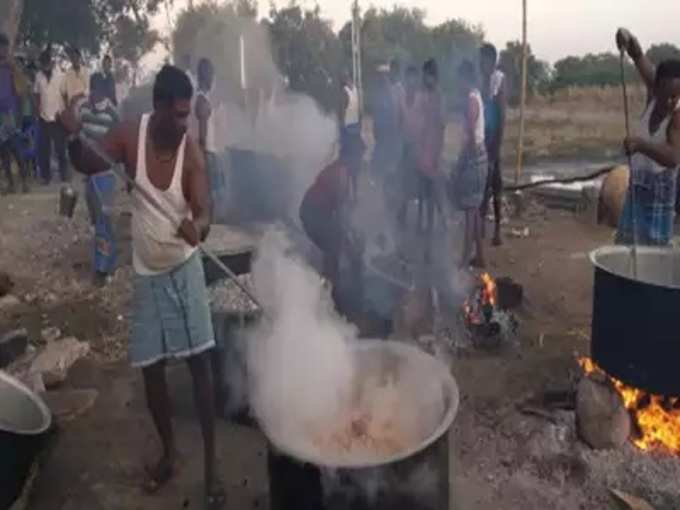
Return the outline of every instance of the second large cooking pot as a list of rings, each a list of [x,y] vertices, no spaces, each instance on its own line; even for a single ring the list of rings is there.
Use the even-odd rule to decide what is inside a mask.
[[[590,254],[595,269],[592,328],[592,356],[595,362],[609,374],[629,385],[657,395],[680,397],[680,251],[663,248],[642,247],[637,249],[637,277],[633,276],[632,252],[630,248],[621,246],[602,247]]]

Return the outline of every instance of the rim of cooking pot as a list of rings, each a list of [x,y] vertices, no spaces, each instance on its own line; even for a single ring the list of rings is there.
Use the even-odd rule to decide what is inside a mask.
[[[673,289],[680,290],[680,284],[661,284],[648,279],[634,278],[629,274],[624,274],[602,264],[599,258],[608,255],[631,254],[632,250],[630,246],[618,245],[611,245],[598,248],[590,252],[590,260],[594,267],[608,273],[630,281],[664,289]],[[680,251],[671,247],[637,246],[637,255],[671,255],[680,256]]]
[[[352,462],[342,462],[330,463],[328,459],[318,457],[306,451],[302,451],[290,446],[285,446],[271,437],[265,432],[268,440],[279,452],[304,462],[331,469],[362,469],[379,467],[403,461],[412,457],[428,448],[446,434],[450,429],[457,414],[460,401],[460,395],[458,386],[449,368],[442,362],[433,356],[418,348],[408,344],[394,341],[363,339],[352,348],[357,351],[367,351],[386,347],[397,351],[408,352],[410,356],[415,356],[432,364],[432,369],[438,372],[443,385],[448,388],[450,403],[437,428],[424,440],[413,447],[394,455],[378,461]]]
[[[26,396],[37,409],[41,416],[41,424],[32,428],[9,428],[0,420],[0,431],[22,435],[40,435],[48,430],[52,423],[52,415],[44,401],[37,395],[21,382],[0,369],[0,384],[4,383]]]

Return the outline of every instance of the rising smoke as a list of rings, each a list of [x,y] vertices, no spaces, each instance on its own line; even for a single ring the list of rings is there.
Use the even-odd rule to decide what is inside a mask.
[[[347,403],[350,396],[348,392],[354,377],[354,365],[349,345],[356,337],[356,330],[337,316],[333,310],[332,303],[319,275],[292,254],[289,242],[281,231],[270,231],[261,242],[253,270],[256,292],[271,320],[262,323],[249,344],[248,359],[251,407],[264,430],[270,438],[278,438],[290,445],[298,441],[305,441],[309,434],[302,428],[304,424],[317,423],[336,415]]]
[[[249,151],[278,161],[274,172],[268,172],[270,182],[265,183],[275,189],[286,189],[290,195],[287,214],[295,218],[304,194],[322,168],[331,161],[337,150],[338,130],[337,118],[324,112],[311,97],[291,91],[287,86],[288,79],[281,74],[274,61],[269,37],[265,28],[249,19],[234,18],[229,16],[229,29],[216,34],[214,26],[207,27],[195,35],[193,53],[197,58],[205,56],[212,60],[217,70],[216,81],[212,95],[216,104],[214,110],[215,136],[220,150],[231,149]],[[231,197],[238,202],[245,197]],[[214,48],[215,40],[222,47]]]

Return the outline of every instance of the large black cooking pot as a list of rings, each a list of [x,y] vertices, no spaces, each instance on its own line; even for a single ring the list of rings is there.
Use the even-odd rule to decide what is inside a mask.
[[[20,495],[33,463],[44,444],[47,432],[51,424],[51,416],[47,407],[41,399],[18,381],[4,372],[0,371],[0,509],[8,509]]]
[[[282,436],[279,430],[264,430],[269,440],[268,469],[270,488],[270,510],[447,510],[450,504],[449,479],[450,474],[448,433],[458,409],[459,395],[456,383],[446,365],[411,345],[394,342],[363,340],[353,348],[357,357],[358,378],[370,377],[418,380],[424,396],[412,411],[428,423],[429,433],[422,441],[389,458],[373,461],[337,461],[306,448],[296,439]],[[434,417],[426,401],[436,396],[441,398],[441,412]]]
[[[595,274],[592,327],[592,356],[595,362],[609,374],[629,385],[657,395],[680,397],[680,252],[671,249],[642,247],[637,249],[637,277],[633,277],[632,253],[629,247],[602,247],[591,253],[591,259],[595,267]]]

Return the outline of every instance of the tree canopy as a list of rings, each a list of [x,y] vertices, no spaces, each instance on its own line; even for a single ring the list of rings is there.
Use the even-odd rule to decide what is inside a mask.
[[[17,42],[28,48],[32,48],[39,51],[46,47],[66,48],[73,47],[79,48],[87,56],[98,56],[104,51],[111,51],[127,75],[134,79],[140,59],[155,47],[161,39],[159,34],[151,28],[150,18],[158,13],[160,9],[169,7],[174,0],[23,0],[23,9],[18,32]]]
[[[601,86],[599,87],[618,85],[621,79],[620,56],[612,53],[601,53],[599,54],[588,54],[582,57],[569,56],[555,63],[555,70],[551,86],[553,90],[568,87]],[[624,65],[626,79],[634,79],[636,75],[633,67],[627,59]]]

